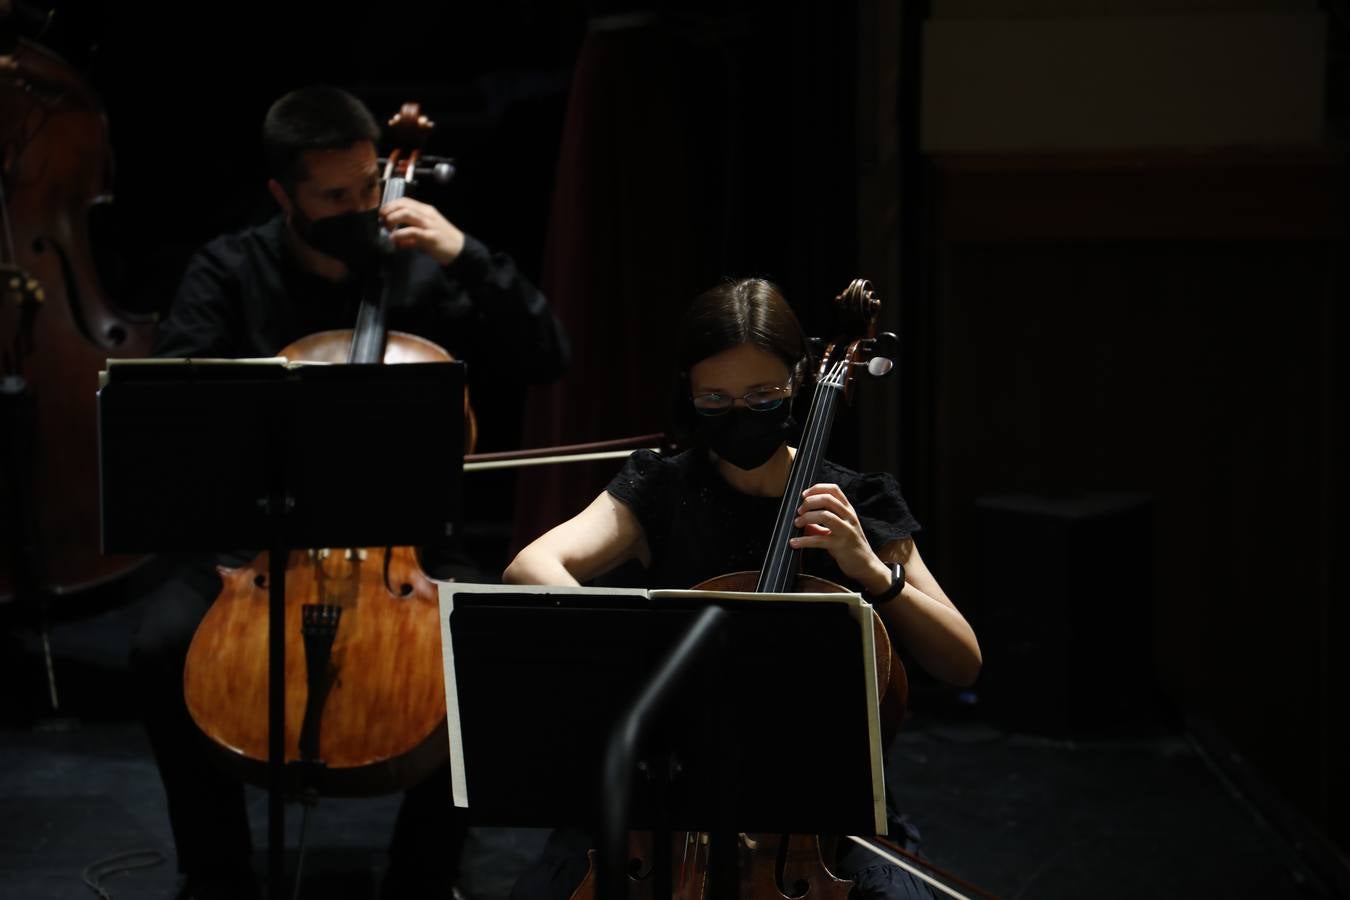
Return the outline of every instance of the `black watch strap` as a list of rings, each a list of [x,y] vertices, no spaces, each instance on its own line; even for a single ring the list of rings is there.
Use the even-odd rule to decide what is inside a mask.
[[[867,592],[862,592],[862,597],[875,607],[894,599],[902,590],[905,584],[905,576],[903,564],[896,562],[886,563],[891,570],[892,578],[890,585],[879,593],[874,595]]]

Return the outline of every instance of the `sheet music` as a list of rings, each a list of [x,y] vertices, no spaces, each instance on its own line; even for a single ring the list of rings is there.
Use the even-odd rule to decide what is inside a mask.
[[[261,367],[274,367],[278,369],[291,370],[304,367],[333,365],[327,362],[298,360],[293,362],[285,357],[211,358],[207,357],[149,357],[145,358],[110,358],[105,361],[105,368],[99,372],[99,388],[105,387],[111,380],[127,377],[146,376],[176,368],[190,368],[213,369],[246,367],[256,372]]]
[[[105,361],[105,368],[99,372],[98,383],[99,389],[106,387],[110,381],[123,379],[140,380],[191,368],[247,367],[254,371],[265,371],[267,367],[286,368],[287,360],[281,357],[229,359],[211,358],[196,358],[153,357],[149,358],[110,358]]]

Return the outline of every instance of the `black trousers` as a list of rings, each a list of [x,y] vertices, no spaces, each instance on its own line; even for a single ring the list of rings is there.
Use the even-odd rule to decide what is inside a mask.
[[[183,692],[184,665],[191,639],[221,587],[215,564],[240,565],[251,559],[251,554],[158,558],[136,580],[143,597],[144,614],[131,643],[130,666],[141,704],[142,715],[165,791],[180,871],[192,878],[232,880],[250,872],[252,848],[242,783],[212,760],[207,741],[190,719]],[[389,865],[382,892],[383,898],[449,896],[457,875],[458,859],[466,833],[462,815],[457,813],[450,799],[448,763],[406,793],[397,818],[389,850]]]

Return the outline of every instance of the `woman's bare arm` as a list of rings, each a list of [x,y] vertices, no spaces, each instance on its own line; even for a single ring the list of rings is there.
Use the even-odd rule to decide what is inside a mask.
[[[604,491],[582,512],[552,529],[521,550],[503,574],[505,583],[547,585],[573,585],[590,580],[635,557],[645,565],[650,563],[650,554],[642,527],[630,508]]]

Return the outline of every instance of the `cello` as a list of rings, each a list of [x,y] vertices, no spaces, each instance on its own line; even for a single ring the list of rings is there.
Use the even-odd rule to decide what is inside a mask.
[[[112,305],[100,282],[89,235],[90,212],[110,200],[111,155],[106,117],[92,88],[59,56],[29,39],[8,36],[0,50],[0,414],[7,435],[0,463],[0,604],[20,596],[52,597],[70,594],[118,578],[145,559],[100,554],[95,401],[97,374],[109,357],[147,357],[154,331],[154,317],[133,315]]]
[[[876,345],[875,318],[880,305],[867,282],[858,279],[836,299],[836,309],[846,321],[844,338],[834,341],[822,353],[817,385],[799,446],[793,458],[761,569],[717,576],[694,585],[694,590],[782,594],[792,592],[831,593],[848,591],[838,584],[799,572],[800,552],[791,548],[787,540],[799,532],[793,524],[801,491],[818,480],[824,448],[840,402],[851,393],[858,367],[866,367]],[[741,896],[770,900],[810,896],[830,900],[845,900],[853,884],[830,873],[817,837],[810,835],[740,835],[736,843],[717,850],[706,833],[685,832],[673,834],[670,854],[659,853],[646,833],[631,833],[624,869],[630,893],[646,900],[654,900],[660,882],[666,882],[676,900],[695,900],[706,895],[716,863],[714,853],[735,853]],[[872,618],[876,647],[877,683],[882,697],[882,724],[892,733],[903,716],[907,687],[904,670],[889,643],[884,625],[874,610]],[[597,854],[591,850],[589,871],[572,896],[572,900],[594,900],[597,894]],[[661,868],[664,857],[673,863],[668,882]],[[612,865],[617,848],[609,850]],[[621,877],[615,866],[613,878]]]
[[[854,885],[830,872],[833,844],[815,835],[741,834],[720,840],[706,833],[688,832],[672,834],[670,846],[652,844],[653,835],[629,832],[626,854],[621,833],[612,829],[628,815],[626,800],[610,801],[609,792],[621,797],[623,745],[637,740],[639,715],[636,711],[615,726],[606,763],[608,783],[605,869],[598,869],[596,850],[589,853],[589,870],[571,900],[595,900],[606,876],[609,891],[626,882],[619,894],[652,900],[668,895],[679,900],[697,900],[712,891],[727,890],[758,900],[798,900],[809,897],[844,900]],[[800,554],[788,541],[803,533],[794,523],[801,493],[820,480],[824,449],[839,405],[850,397],[858,372],[885,375],[893,365],[880,351],[885,342],[876,335],[875,318],[880,305],[867,282],[858,278],[836,300],[836,309],[849,321],[843,337],[831,343],[822,355],[816,390],[798,449],[793,457],[761,569],[719,576],[697,583],[693,590],[778,594],[793,592],[832,593],[850,589],[799,572]],[[907,690],[905,672],[891,645],[879,615],[871,611],[876,647],[876,670],[883,734],[892,737],[903,719]],[[656,687],[646,687],[634,708],[648,705]],[[873,853],[880,852],[874,842],[857,840]],[[888,859],[903,856],[905,851],[890,847]]]
[[[380,547],[293,551],[287,562],[285,588],[285,760],[308,763],[306,786],[331,794],[377,794],[403,788],[424,779],[449,752],[441,730],[445,709],[436,588],[419,566],[414,547]],[[224,587],[192,639],[185,666],[184,689],[191,718],[245,779],[264,784],[268,755],[268,554],[264,551],[247,566],[219,570]],[[451,354],[427,339],[386,329],[387,296],[363,299],[355,328],[305,336],[279,352],[292,361],[365,363],[448,362]],[[407,104],[388,124],[400,147],[391,152],[385,167],[382,205],[396,201],[425,169],[421,149],[433,125],[415,104]],[[476,423],[466,390],[464,404],[466,451],[476,443]]]

